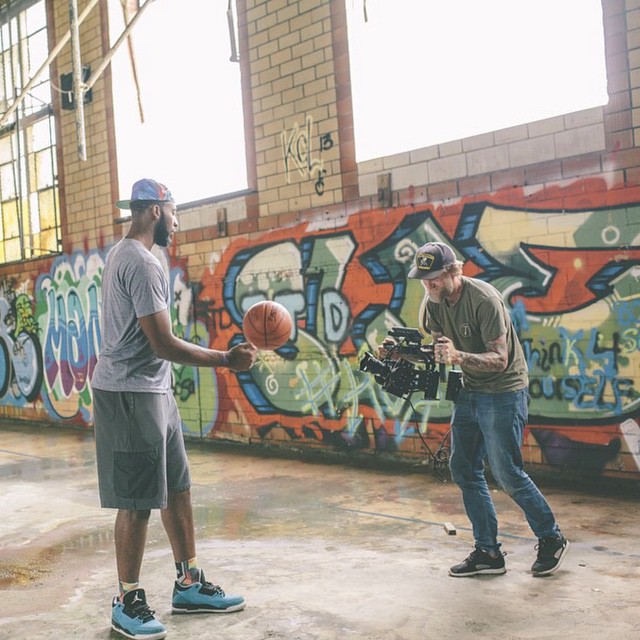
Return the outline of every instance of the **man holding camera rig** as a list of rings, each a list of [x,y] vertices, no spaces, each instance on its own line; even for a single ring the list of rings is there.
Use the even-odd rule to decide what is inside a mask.
[[[415,256],[415,264],[408,274],[409,278],[420,279],[428,294],[423,327],[433,335],[435,362],[458,366],[462,369],[463,385],[455,404],[452,419],[452,447],[450,466],[453,481],[460,487],[466,512],[472,525],[476,548],[463,562],[450,568],[449,576],[463,577],[485,574],[502,574],[506,572],[504,557],[497,539],[498,525],[496,513],[484,473],[484,457],[488,458],[494,479],[522,509],[531,528],[538,539],[537,557],[531,568],[533,576],[546,576],[556,571],[569,548],[569,541],[562,535],[547,501],[524,470],[521,449],[528,412],[528,374],[526,360],[507,309],[498,290],[487,282],[462,276],[462,266],[449,246],[439,242],[431,242],[420,247]],[[378,350],[381,356],[394,350],[388,337]]]

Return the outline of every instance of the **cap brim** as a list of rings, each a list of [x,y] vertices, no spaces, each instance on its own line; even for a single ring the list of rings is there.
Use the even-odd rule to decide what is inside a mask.
[[[415,266],[409,271],[407,278],[416,279],[427,279],[427,280],[436,278],[442,274],[447,270],[445,268],[436,271],[430,272],[423,272]]]
[[[120,209],[124,209],[129,210],[131,207],[131,200],[121,200],[115,202],[115,206]]]

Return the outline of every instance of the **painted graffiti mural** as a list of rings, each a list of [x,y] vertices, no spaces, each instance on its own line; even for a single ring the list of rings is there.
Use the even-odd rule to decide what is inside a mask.
[[[24,406],[40,400],[51,419],[86,425],[92,423],[92,397],[90,383],[100,350],[101,339],[100,310],[102,275],[107,252],[94,251],[56,258],[49,270],[38,277],[35,287],[36,301],[34,314],[32,300],[24,291],[26,286],[17,287],[14,283],[5,282],[0,285],[0,405]],[[217,389],[213,372],[176,364],[173,368],[173,390],[181,410],[185,432],[200,437],[206,435],[214,426],[217,407]],[[192,318],[192,293],[181,266],[170,267],[164,253],[158,253],[170,283],[172,304],[171,315],[175,334],[187,340],[207,346],[209,338],[204,324]]]
[[[21,406],[34,400],[39,394],[42,380],[41,351],[38,328],[33,313],[31,300],[25,292],[25,287],[16,287],[15,283],[3,282],[0,286],[0,402],[16,406]]]
[[[42,390],[42,399],[53,418],[87,422],[91,421],[91,403],[90,380],[97,361],[100,343],[99,308],[101,276],[105,261],[97,251],[86,255],[80,254],[59,258],[54,262],[49,272],[40,276],[36,285],[39,328],[43,339],[44,386]]]
[[[406,279],[418,247],[430,240],[449,242],[464,265],[464,274],[491,282],[502,294],[510,310],[530,368],[530,420],[524,449],[527,461],[606,474],[640,474],[640,249],[639,239],[640,189],[608,191],[599,181],[580,181],[580,189],[546,189],[538,202],[515,191],[482,200],[361,212],[325,227],[321,221],[269,232],[250,242],[238,236],[203,274],[188,274],[184,264],[165,253],[158,254],[170,282],[172,323],[176,335],[198,344],[224,350],[242,340],[242,314],[256,301],[270,298],[286,306],[295,321],[289,341],[275,352],[262,352],[254,369],[240,374],[174,365],[172,385],[188,435],[354,451],[382,452],[413,456],[424,455],[423,440],[439,444],[448,432],[452,406],[447,400],[429,401],[414,393],[411,404],[382,390],[372,377],[357,370],[362,353],[374,350],[393,325],[418,327],[425,300],[421,282]],[[57,257],[34,283],[0,282],[0,407],[39,407],[52,419],[90,425],[92,418],[90,382],[100,348],[101,277],[106,250]],[[293,132],[283,143],[290,154],[302,144]]]
[[[205,436],[211,432],[215,425],[218,407],[218,392],[214,371],[185,365],[174,364],[172,370],[173,391],[183,420],[183,430],[190,435],[200,437]],[[186,282],[185,272],[182,266],[169,266],[164,253],[158,253],[157,256],[162,262],[170,284],[171,299],[172,303],[171,312],[173,331],[176,336],[193,343],[206,347],[210,345],[210,338],[205,323],[194,316],[194,287]]]
[[[450,242],[465,265],[465,274],[489,281],[500,290],[511,312],[529,364],[531,402],[528,441],[539,452],[531,461],[594,469],[639,470],[638,436],[640,351],[640,249],[631,220],[640,220],[640,209],[634,205],[599,206],[595,195],[590,207],[569,208],[570,198],[564,197],[561,210],[548,201],[538,208],[501,201],[460,203],[450,209],[378,211],[350,217],[342,229],[310,232],[306,226],[266,235],[262,243],[232,245],[213,276],[205,274],[201,299],[222,300],[233,324],[213,341],[220,347],[242,340],[241,323],[244,311],[258,299],[276,299],[288,309],[296,322],[289,342],[275,353],[263,354],[257,367],[237,376],[248,401],[247,413],[261,438],[286,438],[294,442],[409,453],[418,448],[416,431],[438,440],[447,432],[451,409],[449,402],[424,401],[414,395],[413,406],[381,390],[370,377],[357,371],[357,363],[364,350],[373,350],[393,325],[419,326],[425,295],[419,282],[406,280],[417,247],[430,240]]]

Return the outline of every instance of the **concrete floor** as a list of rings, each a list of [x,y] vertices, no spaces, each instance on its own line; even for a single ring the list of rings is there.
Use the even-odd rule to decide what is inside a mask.
[[[254,457],[223,447],[189,446],[200,560],[209,578],[232,593],[243,593],[249,604],[243,612],[218,616],[171,616],[170,595],[174,573],[173,562],[158,515],[153,513],[142,581],[149,601],[172,638],[242,640],[421,640],[447,637],[478,640],[570,639],[640,639],[640,499],[582,492],[553,485],[541,485],[573,546],[559,571],[548,578],[533,578],[529,573],[536,543],[519,510],[502,492],[494,492],[500,518],[508,571],[505,575],[468,578],[448,578],[448,567],[466,558],[473,544],[456,486],[437,482],[430,473],[391,472],[278,458]],[[0,433],[0,639],[60,640],[71,638],[112,640],[121,637],[110,632],[110,601],[115,589],[112,531],[114,512],[98,508],[92,434],[75,431],[3,425]],[[453,522],[458,535],[447,535],[443,524]]]

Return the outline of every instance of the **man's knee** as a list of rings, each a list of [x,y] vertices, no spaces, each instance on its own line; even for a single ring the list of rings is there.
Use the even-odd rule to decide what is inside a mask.
[[[149,520],[151,511],[149,510],[136,510],[120,509],[118,512],[118,518],[133,523],[144,523]]]
[[[492,468],[492,473],[493,477],[497,483],[507,494],[511,496],[521,489],[530,482],[528,475],[522,470],[517,467],[513,467],[506,469],[502,469],[495,471]]]
[[[476,476],[471,468],[465,464],[462,464],[453,456],[450,460],[449,468],[450,470],[452,481],[461,488],[469,487],[470,486],[481,480],[481,478],[476,477]]]

